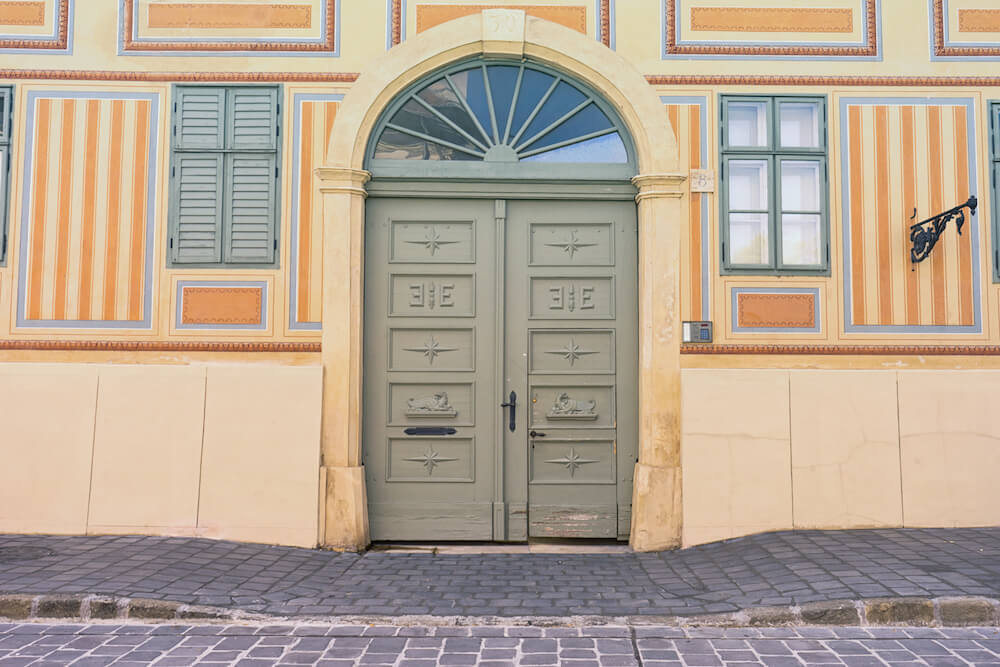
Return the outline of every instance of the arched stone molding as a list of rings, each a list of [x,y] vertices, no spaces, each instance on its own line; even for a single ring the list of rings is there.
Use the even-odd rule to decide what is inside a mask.
[[[632,136],[640,174],[634,181],[639,190],[640,308],[640,439],[633,505],[632,546],[641,551],[680,545],[679,364],[679,246],[683,174],[679,174],[677,144],[663,108],[649,84],[633,66],[606,47],[568,28],[526,15],[522,10],[488,10],[435,27],[394,48],[359,78],[339,107],[324,167],[317,171],[324,205],[323,349],[324,383],[322,462],[326,497],[322,532],[324,545],[340,549],[362,549],[369,543],[360,434],[362,373],[364,186],[370,175],[363,169],[369,137],[383,109],[408,86],[430,73],[453,62],[484,55],[532,58],[585,82],[617,110]]]

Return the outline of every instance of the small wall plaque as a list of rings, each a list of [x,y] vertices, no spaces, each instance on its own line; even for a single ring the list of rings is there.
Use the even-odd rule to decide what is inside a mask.
[[[711,193],[715,191],[715,171],[710,169],[692,169],[690,172],[690,191],[693,193]]]

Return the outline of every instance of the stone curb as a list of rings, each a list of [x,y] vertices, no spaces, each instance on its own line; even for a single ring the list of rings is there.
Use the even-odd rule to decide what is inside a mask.
[[[506,616],[340,616],[332,617],[271,615],[217,607],[190,605],[170,601],[97,595],[40,595],[0,594],[0,621],[18,621],[41,622],[67,620],[96,622],[127,621],[158,623],[181,620],[202,623],[262,622],[323,623],[338,625],[439,626],[601,626],[605,625],[693,627],[700,626],[723,627],[846,626],[871,627],[900,626],[932,627],[1000,627],[1000,600],[981,597],[953,597],[925,598],[907,597],[825,601],[785,607],[757,607],[731,613],[689,616],[568,616],[564,617]]]

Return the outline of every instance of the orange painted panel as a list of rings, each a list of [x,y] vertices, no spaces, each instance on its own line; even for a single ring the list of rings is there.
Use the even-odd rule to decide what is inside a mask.
[[[815,294],[777,294],[739,293],[737,297],[737,327],[742,328],[803,328],[810,329],[816,327],[815,314]]]
[[[959,32],[1000,32],[1000,9],[960,9],[958,13],[959,19]]]
[[[148,9],[148,28],[250,29],[307,29],[312,27],[312,8],[308,6],[289,4],[261,4],[227,3],[210,4],[202,3],[167,3],[163,4],[151,4]]]
[[[417,14],[417,33],[421,32],[451,20],[478,13],[487,9],[510,8],[510,6],[498,5],[418,5],[416,10]],[[523,9],[527,15],[551,21],[586,34],[587,30],[587,11],[585,7],[578,6],[574,7],[544,6],[518,6],[517,9]]]
[[[45,1],[35,2],[19,0],[17,1],[0,1],[0,24],[5,25],[34,26],[44,26],[45,22]]]
[[[692,7],[691,12],[691,31],[769,32],[776,33],[850,33],[854,31],[853,18],[853,10],[849,8],[759,8],[752,7]]]
[[[263,288],[257,287],[185,287],[182,291],[182,314],[181,323],[186,325],[209,324],[252,325],[261,324],[261,315],[263,295]]]

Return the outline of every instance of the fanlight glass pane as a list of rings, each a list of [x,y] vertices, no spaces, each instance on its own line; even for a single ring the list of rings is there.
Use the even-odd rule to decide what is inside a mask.
[[[391,117],[383,121],[373,156],[375,160],[452,160],[502,162],[511,164],[517,161],[614,163],[628,164],[629,156],[624,137],[619,131],[620,121],[609,116],[594,97],[561,77],[536,70],[525,63],[464,65],[424,85],[401,102]]]
[[[553,124],[587,99],[585,95],[563,80],[558,84],[553,92],[546,100],[535,116],[521,135],[520,142],[530,141],[535,135],[546,130]]]
[[[597,132],[613,129],[613,125],[604,113],[594,103],[590,104],[528,146],[524,147],[523,151],[531,151],[558,143],[573,140]]]
[[[619,134],[615,132],[584,141],[575,143],[524,158],[521,161],[547,162],[556,163],[582,162],[601,163],[626,163],[628,159],[626,148]]]
[[[452,160],[477,160],[481,158],[438,144],[431,142],[388,128],[382,134],[377,144],[374,159],[400,160],[433,160],[437,161]]]
[[[435,115],[425,107],[414,100],[410,100],[395,114],[390,122],[401,127],[442,141],[474,151],[481,152],[474,144]]]
[[[727,103],[728,129],[728,142],[729,146],[748,147],[765,147],[769,145],[767,126],[767,105],[763,102],[739,102],[731,101]]]
[[[483,135],[447,81],[442,79],[426,87],[416,95],[444,116],[453,122],[471,136],[482,142],[488,142],[488,138]]]
[[[811,102],[782,102],[780,106],[780,125],[781,143],[782,147],[807,148],[819,148],[819,104]]]

